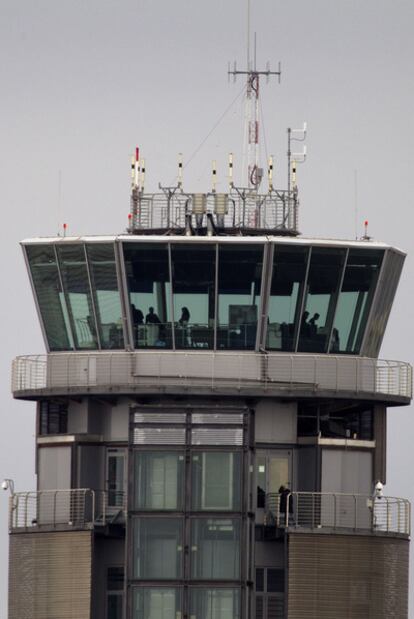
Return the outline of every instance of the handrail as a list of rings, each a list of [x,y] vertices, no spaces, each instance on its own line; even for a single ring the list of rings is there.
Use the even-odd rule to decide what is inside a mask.
[[[307,388],[336,393],[347,392],[385,395],[390,397],[412,399],[412,367],[404,362],[343,355],[326,355],[275,353],[263,354],[259,353],[198,351],[143,350],[134,352],[66,352],[17,357],[12,363],[12,391],[17,395],[21,392],[52,388],[85,388],[101,386],[130,386],[149,385],[163,387],[185,385],[202,386],[211,388],[232,387],[241,391],[255,387],[266,390]]]
[[[276,493],[270,493],[266,495],[265,516],[265,525],[294,529],[303,529],[320,530],[326,528],[337,530],[368,531],[379,533],[388,533],[410,535],[410,517],[411,505],[407,499],[385,496],[379,497],[375,496],[347,493],[309,492],[291,492],[283,495]]]
[[[82,488],[80,489],[63,489],[21,492],[12,494],[9,501],[9,531],[24,530],[43,527],[49,528],[64,527],[81,529],[92,528],[105,525],[113,520],[126,511],[126,498],[124,492],[118,506],[112,506],[108,504],[108,492]]]

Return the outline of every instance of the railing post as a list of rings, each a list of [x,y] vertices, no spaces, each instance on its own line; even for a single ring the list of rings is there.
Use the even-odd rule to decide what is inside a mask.
[[[56,526],[56,504],[57,492],[56,490],[53,494],[53,526]]]
[[[386,512],[387,520],[386,531],[389,532],[390,532],[390,521],[389,506],[389,502],[388,497],[385,497],[386,501]]]
[[[315,527],[315,500],[316,496],[315,493],[313,493],[311,494],[312,500],[312,504],[311,502],[312,507],[311,514],[311,528],[314,529]]]
[[[354,529],[356,532],[357,528],[358,521],[357,514],[357,496],[355,495],[353,495],[354,501]]]
[[[24,526],[26,529],[28,525],[27,524],[28,506],[28,494],[27,492],[25,499],[26,499],[25,502],[24,519]]]

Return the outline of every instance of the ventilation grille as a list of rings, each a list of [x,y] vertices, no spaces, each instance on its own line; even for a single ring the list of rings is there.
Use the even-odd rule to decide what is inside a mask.
[[[184,424],[186,421],[186,413],[152,413],[136,412],[134,415],[134,423],[158,423],[173,424]]]
[[[192,416],[192,424],[212,424],[235,425],[243,425],[243,415],[239,414],[203,413],[194,413]]]
[[[168,428],[164,427],[162,428],[134,428],[133,435],[133,442],[137,445],[185,445],[185,428]]]
[[[191,445],[234,445],[239,446],[243,445],[243,432],[242,428],[230,428],[232,429],[224,428],[196,428],[191,430]]]

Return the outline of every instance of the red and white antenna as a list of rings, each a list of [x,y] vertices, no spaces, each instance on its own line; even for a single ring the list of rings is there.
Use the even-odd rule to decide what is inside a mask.
[[[260,92],[259,88],[260,76],[266,76],[268,82],[271,75],[277,75],[280,84],[281,70],[281,66],[279,61],[278,71],[271,71],[269,63],[267,61],[265,70],[258,70],[256,60],[256,32],[254,36],[254,54],[253,67],[250,58],[250,3],[248,0],[248,23],[247,46],[247,68],[244,70],[238,70],[235,62],[232,70],[228,68],[228,76],[232,75],[235,82],[237,75],[245,75],[247,80],[246,91],[246,114],[247,136],[247,176],[248,188],[253,191],[258,189],[264,171],[259,166],[259,147],[260,125],[259,118],[260,114],[259,105],[259,96]]]

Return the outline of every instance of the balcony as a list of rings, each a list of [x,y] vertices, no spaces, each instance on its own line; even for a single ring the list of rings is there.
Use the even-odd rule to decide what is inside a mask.
[[[412,396],[412,368],[408,363],[355,356],[346,356],[276,353],[248,353],[199,351],[195,352],[172,351],[53,353],[48,355],[26,356],[17,357],[13,362],[12,373],[12,390],[15,397],[30,399],[52,394],[117,393],[184,393],[196,389],[198,393],[214,393],[281,396],[286,397],[346,397],[384,401],[393,404],[408,404]]]
[[[383,535],[389,534],[394,535],[410,536],[411,511],[410,502],[405,499],[385,496],[377,497],[367,495],[334,493],[293,492],[284,497],[276,493],[266,494],[266,510],[265,527],[277,530],[296,531],[311,530],[317,533],[327,531],[341,533],[362,532]]]
[[[125,518],[125,497],[119,493],[115,500],[116,506],[108,504],[108,493],[89,489],[70,489],[66,490],[56,490],[34,491],[15,493],[9,499],[9,532],[33,532],[43,530],[75,530],[92,529],[112,524],[124,524]]]

